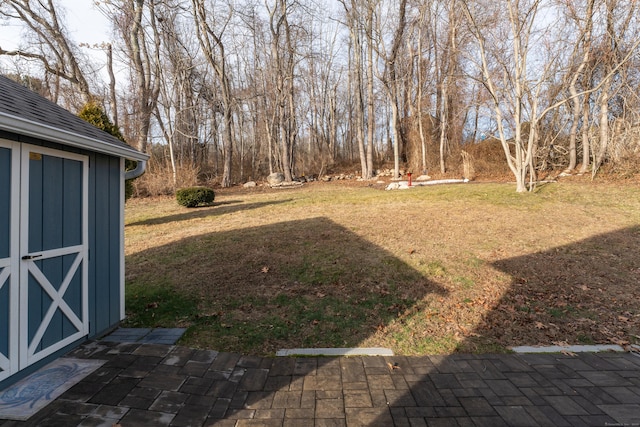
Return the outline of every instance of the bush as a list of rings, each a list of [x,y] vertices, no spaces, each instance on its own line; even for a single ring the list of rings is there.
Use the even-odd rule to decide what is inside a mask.
[[[79,117],[100,129],[110,134],[126,144],[126,142],[121,132],[112,122],[102,107],[93,101],[89,101],[78,114]],[[125,180],[125,200],[127,200],[133,195],[134,189],[132,180]],[[125,170],[133,170],[136,166],[136,162],[126,159],[125,162]]]
[[[205,187],[190,187],[177,190],[176,195],[177,202],[181,205],[190,208],[211,204],[214,200],[214,192],[212,189]]]

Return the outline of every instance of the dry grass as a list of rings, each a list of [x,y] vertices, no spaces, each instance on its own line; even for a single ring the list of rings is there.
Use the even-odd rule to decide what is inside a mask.
[[[640,271],[640,191],[633,185],[565,183],[544,185],[534,194],[515,194],[513,184],[477,184],[415,188],[409,191],[386,192],[363,185],[311,184],[295,190],[218,190],[214,207],[191,209],[182,208],[171,198],[135,199],[127,203],[126,224],[127,300],[129,325],[190,327],[182,343],[191,346],[266,355],[282,347],[384,346],[400,354],[450,353],[456,351],[502,351],[509,345],[629,342],[640,333],[640,302],[637,287]]]

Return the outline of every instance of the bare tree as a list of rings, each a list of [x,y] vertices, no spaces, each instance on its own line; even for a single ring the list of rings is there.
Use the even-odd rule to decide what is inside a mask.
[[[630,22],[635,18],[637,11],[637,2],[630,2],[615,0],[604,0],[605,14],[605,29],[599,52],[602,58],[602,79],[599,85],[600,89],[598,105],[600,109],[598,121],[599,131],[599,147],[593,154],[592,176],[595,175],[605,160],[610,141],[610,105],[615,88],[614,81],[616,76],[620,76],[621,65],[628,63],[623,57],[626,50],[636,50],[633,46],[625,42],[627,32],[630,27]]]
[[[129,140],[135,140],[135,145],[138,150],[146,152],[150,134],[151,120],[156,108],[157,101],[160,91],[160,82],[159,78],[161,65],[160,56],[161,39],[158,29],[158,17],[156,13],[157,2],[152,0],[112,0],[100,4],[101,10],[111,21],[116,34],[123,44],[119,46],[131,68],[133,89],[131,94],[127,97],[130,101],[128,106],[133,128],[129,130],[130,136]]]
[[[212,4],[208,6],[206,0],[192,0],[198,39],[204,55],[214,71],[220,84],[222,109],[224,124],[224,161],[221,185],[225,187],[230,187],[232,183],[231,178],[232,157],[234,141],[233,118],[234,101],[231,91],[230,79],[228,73],[227,60],[223,38],[226,28],[230,21],[233,11],[231,7],[226,8],[226,14],[219,18],[214,19],[208,15],[207,10],[213,8]]]
[[[77,108],[91,99],[92,93],[87,78],[91,73],[88,65],[77,48],[70,39],[66,31],[64,21],[61,16],[63,12],[62,8],[52,0],[41,0],[36,2],[27,0],[2,0],[0,4],[0,16],[24,24],[29,42],[28,47],[15,50],[7,50],[0,48],[0,55],[20,57],[36,61],[41,65],[46,73],[69,82],[74,90],[78,91],[81,97],[80,102],[76,102],[74,106]]]
[[[376,49],[381,59],[384,63],[384,69],[381,75],[379,76],[385,90],[392,115],[391,122],[391,131],[393,136],[394,168],[394,178],[399,178],[400,160],[400,148],[403,143],[402,135],[400,129],[400,112],[399,99],[402,89],[401,79],[398,75],[397,62],[402,44],[404,40],[404,33],[407,26],[406,18],[407,4],[407,0],[400,0],[397,11],[397,17],[392,21],[397,24],[392,31],[393,35],[389,47],[387,47],[385,41],[380,34],[384,33],[380,27],[377,31],[379,38],[376,45]]]
[[[427,81],[428,68],[431,61],[431,47],[433,44],[430,39],[427,42],[427,56],[424,51],[425,39],[425,35],[430,36],[431,32],[428,25],[431,15],[431,2],[423,2],[418,9],[418,17],[414,20],[412,28],[415,32],[415,48],[410,42],[408,43],[409,55],[411,63],[410,76],[407,80],[407,84],[413,84],[415,87],[415,102],[409,102],[410,112],[417,130],[420,142],[420,161],[422,173],[426,173],[427,169],[427,138],[424,126],[424,121],[425,111],[423,110],[424,102],[424,87]]]
[[[191,17],[183,17],[178,8],[167,8],[162,11],[163,19],[159,23],[160,33],[162,37],[162,66],[158,77],[160,82],[160,90],[156,112],[157,123],[164,137],[168,148],[174,188],[178,186],[177,172],[179,164],[183,165],[186,160],[190,166],[197,168],[201,166],[204,160],[200,154],[200,143],[199,139],[201,124],[201,115],[198,110],[206,107],[206,102],[202,102],[198,88],[202,90],[204,85],[199,75],[197,59],[198,50],[197,45],[192,42],[189,36],[192,23]]]
[[[302,163],[301,170],[303,174],[310,167],[314,167],[316,172],[334,164],[336,155],[337,129],[338,88],[342,82],[343,66],[338,64],[337,42],[341,29],[336,23],[330,23],[320,15],[315,21],[306,28],[306,37],[303,44],[300,48],[303,60],[300,66],[300,103],[299,114],[306,124],[304,128],[308,129],[306,137],[307,141],[306,152],[297,151]]]
[[[594,5],[596,0],[586,0],[586,7],[584,11],[584,16],[578,15],[582,8],[576,8],[574,2],[570,0],[562,0],[562,5],[564,10],[569,16],[570,20],[575,22],[579,30],[579,36],[576,41],[571,59],[576,61],[575,71],[569,74],[570,78],[568,90],[572,99],[571,105],[572,111],[572,121],[569,136],[569,164],[566,170],[571,171],[575,169],[577,162],[577,134],[582,112],[583,101],[582,101],[577,88],[579,80],[586,81],[585,77],[590,71],[586,69],[590,61],[591,53],[591,42],[593,27],[593,23]],[[583,162],[582,167],[586,172],[589,162],[589,156],[583,156]],[[583,143],[588,148],[588,139],[583,139]],[[588,121],[582,125],[587,128]],[[588,108],[588,99],[584,108]],[[588,98],[588,94],[582,96]]]
[[[279,157],[282,171],[287,182],[291,182],[293,178],[292,172],[294,159],[293,155],[298,135],[298,125],[296,115],[295,80],[296,60],[296,51],[293,30],[290,24],[289,19],[296,2],[288,0],[274,0],[271,5],[267,0],[266,6],[269,17],[270,43],[270,56],[275,93],[275,106],[277,113],[277,119],[280,147]]]
[[[440,130],[439,147],[440,171],[443,175],[447,170],[445,160],[453,134],[456,107],[455,94],[458,63],[458,29],[460,26],[458,20],[458,14],[456,10],[456,0],[448,0],[446,7],[447,21],[447,35],[440,59],[440,66],[437,101],[437,111]]]
[[[375,107],[374,84],[374,72],[375,68],[374,55],[374,28],[375,24],[374,19],[376,2],[370,1],[366,1],[366,8],[365,28],[367,44],[367,66],[366,70],[367,82],[367,89],[366,93],[367,105],[367,132],[366,155],[366,174],[363,174],[363,178],[368,179],[373,178],[373,156],[374,146],[375,124]]]
[[[113,66],[113,50],[111,44],[106,44],[107,56],[107,71],[109,75],[109,101],[112,117],[113,115],[113,123],[116,128],[119,128],[118,104],[117,100],[116,79]]]
[[[481,25],[480,19],[486,19],[484,5],[465,0],[460,1],[477,44],[484,85],[491,96],[498,130],[508,166],[516,179],[516,192],[527,192],[527,176],[532,184],[535,180],[535,169],[533,164],[537,125],[539,119],[538,106],[540,92],[552,63],[548,62],[538,71],[538,77],[534,82],[530,78],[531,71],[528,61],[530,57],[531,39],[534,34],[536,19],[540,6],[540,0],[508,0],[504,3],[495,4],[488,25]],[[505,106],[512,126],[513,138],[508,138],[505,128]],[[508,21],[503,28],[500,23],[494,20],[503,13],[508,16]],[[493,72],[491,62],[498,65],[501,72],[497,77]],[[495,82],[500,74],[505,85],[499,88]],[[528,119],[524,114],[528,109]],[[491,48],[487,43],[490,38]],[[503,48],[497,51],[492,48]],[[500,10],[502,5],[506,10]],[[529,185],[530,190],[534,187]]]
[[[354,122],[355,134],[357,142],[362,176],[366,178],[369,174],[369,165],[367,159],[365,144],[365,123],[364,64],[364,36],[362,12],[360,10],[363,6],[363,2],[352,0],[348,4],[345,0],[340,0],[345,11],[346,18],[346,22],[349,32],[350,39],[349,53],[349,79],[351,91],[354,99],[353,101],[354,107],[352,113],[355,119]],[[365,4],[369,5],[369,1]]]

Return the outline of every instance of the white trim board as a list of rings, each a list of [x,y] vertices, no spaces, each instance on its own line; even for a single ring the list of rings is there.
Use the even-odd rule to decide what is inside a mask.
[[[510,349],[516,353],[520,353],[524,354],[529,353],[557,353],[568,352],[572,353],[591,352],[608,352],[606,351],[625,352],[624,348],[618,345],[578,345],[560,346],[554,345],[556,346],[522,346],[510,347]]]
[[[344,356],[395,356],[392,350],[385,348],[299,348],[297,349],[282,349],[277,351],[276,356],[331,356],[335,357]]]
[[[2,112],[0,112],[0,128],[21,135],[26,135],[47,141],[54,142],[115,156],[122,157],[138,161],[144,161],[148,160],[150,156],[128,147],[109,144],[99,140],[56,128],[52,126],[32,121]]]

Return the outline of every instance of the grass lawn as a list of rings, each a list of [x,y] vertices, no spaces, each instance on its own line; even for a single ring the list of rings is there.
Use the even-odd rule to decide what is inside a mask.
[[[469,184],[423,187],[391,192],[362,184],[314,183],[295,189],[244,189],[218,190],[214,206],[194,209],[181,208],[172,198],[134,199],[126,203],[126,281],[127,327],[188,327],[181,345],[269,356],[280,348],[382,346],[406,355],[464,352],[500,352],[512,345],[622,343],[637,342],[640,331],[640,189],[634,184],[559,183],[543,185],[534,194],[516,194],[513,184]]]

